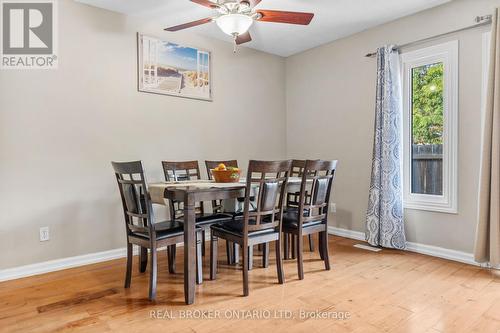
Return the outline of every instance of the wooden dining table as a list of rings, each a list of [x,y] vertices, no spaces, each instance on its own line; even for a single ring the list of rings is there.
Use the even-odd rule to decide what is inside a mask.
[[[184,216],[184,285],[185,303],[189,305],[194,303],[195,299],[196,277],[196,262],[195,205],[198,202],[217,200],[224,200],[241,198],[245,196],[246,182],[243,178],[238,183],[218,183],[208,180],[202,180],[154,183],[149,184],[149,192],[153,203],[165,205],[171,200],[183,202]],[[290,177],[287,186],[287,192],[296,192],[300,191],[301,177]]]

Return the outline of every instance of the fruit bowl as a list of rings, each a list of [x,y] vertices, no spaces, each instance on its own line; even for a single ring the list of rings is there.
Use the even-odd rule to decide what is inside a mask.
[[[232,183],[239,182],[240,176],[241,171],[237,168],[233,168],[221,169],[215,168],[217,169],[211,169],[212,174],[215,181],[215,182],[222,183]]]

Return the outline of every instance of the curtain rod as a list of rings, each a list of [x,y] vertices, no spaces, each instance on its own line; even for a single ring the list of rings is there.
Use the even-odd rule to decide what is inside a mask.
[[[448,35],[467,30],[491,24],[492,20],[492,15],[487,15],[483,16],[477,16],[475,19],[476,24],[465,27],[444,33],[430,37],[425,38],[404,44],[395,46],[394,50],[395,50],[413,45],[422,43],[443,37]],[[365,57],[375,57],[377,54],[377,52],[372,52],[365,55]]]

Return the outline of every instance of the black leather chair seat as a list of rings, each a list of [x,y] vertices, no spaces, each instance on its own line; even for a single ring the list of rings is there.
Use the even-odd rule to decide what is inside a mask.
[[[283,215],[283,227],[286,228],[290,228],[297,229],[298,227],[299,220],[298,209],[295,209],[291,208],[293,209],[288,209]],[[315,225],[321,224],[325,221],[321,220],[316,220],[318,221],[310,221],[303,224],[303,228],[309,227]],[[303,213],[306,214],[306,212]]]
[[[154,224],[154,229],[155,227],[157,237],[155,238],[158,240],[183,235],[184,231],[182,221],[165,221],[159,222]],[[141,237],[149,240],[149,235],[146,233],[138,232],[134,232],[133,235]]]
[[[205,213],[203,214],[197,214],[196,217],[196,225],[204,225],[218,223],[222,223],[231,221],[234,217],[230,214],[218,213]]]
[[[215,224],[211,226],[212,229],[223,232],[232,234],[239,237],[243,237],[243,230],[244,224],[243,217],[240,217],[232,221],[221,224]],[[271,228],[267,229],[254,231],[249,231],[249,237],[271,233],[275,232],[275,228]],[[256,223],[255,219],[249,219],[249,225],[255,225]],[[264,222],[261,222],[261,224],[267,223],[264,218]],[[271,220],[267,217],[267,221]]]

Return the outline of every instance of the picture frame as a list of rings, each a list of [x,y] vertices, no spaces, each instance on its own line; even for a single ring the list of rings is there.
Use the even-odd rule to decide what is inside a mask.
[[[211,63],[212,55],[210,51],[190,46],[182,45],[150,36],[138,33],[137,38],[138,66],[138,91],[143,92],[152,93],[208,101],[212,101],[212,84]]]

